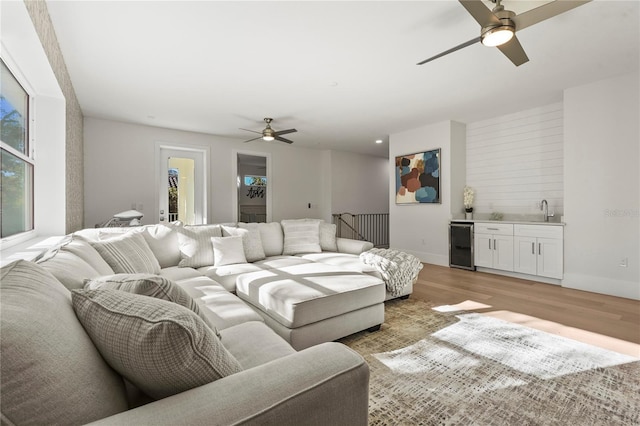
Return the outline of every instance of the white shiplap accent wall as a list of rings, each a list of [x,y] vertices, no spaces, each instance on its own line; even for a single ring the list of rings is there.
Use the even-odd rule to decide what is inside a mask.
[[[540,213],[539,204],[543,198],[549,202],[549,211],[558,214],[563,214],[564,185],[563,172],[563,104],[560,102],[467,125],[467,185],[474,188],[476,195],[474,205],[474,213],[535,214]]]

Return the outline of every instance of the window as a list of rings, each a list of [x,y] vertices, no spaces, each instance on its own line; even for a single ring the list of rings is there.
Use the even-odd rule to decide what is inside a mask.
[[[261,176],[245,175],[244,178],[244,185],[247,186],[266,186],[267,184],[267,180],[265,176]]]
[[[1,159],[0,180],[0,239],[28,231],[33,230],[33,188],[34,162],[31,147],[29,143],[29,115],[30,99],[29,95],[1,59],[0,62],[0,155]]]

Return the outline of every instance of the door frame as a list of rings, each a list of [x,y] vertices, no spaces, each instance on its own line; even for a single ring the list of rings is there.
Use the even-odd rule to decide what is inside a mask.
[[[266,206],[266,222],[270,222],[272,217],[272,205],[273,185],[271,169],[271,153],[252,151],[240,150],[234,149],[232,152],[232,181],[235,189],[232,192],[232,216],[234,221],[238,223],[238,187],[239,183],[238,178],[238,154],[248,155],[260,157],[264,157],[266,161],[267,195]]]
[[[155,216],[158,223],[165,223],[168,215],[168,211],[164,213],[165,221],[160,222],[160,209],[161,197],[166,197],[165,203],[168,207],[168,194],[163,193],[166,183],[167,178],[164,174],[164,169],[160,163],[162,150],[180,151],[191,154],[195,154],[199,156],[202,162],[202,177],[200,183],[202,190],[202,224],[208,224],[208,203],[210,199],[209,175],[210,151],[209,146],[185,145],[155,141],[154,147],[155,181],[156,192],[155,190]]]

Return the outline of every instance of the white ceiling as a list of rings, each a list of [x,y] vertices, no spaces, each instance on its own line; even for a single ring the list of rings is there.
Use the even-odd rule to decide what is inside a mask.
[[[284,136],[295,141],[295,146],[352,151],[387,157],[389,134],[444,120],[471,122],[562,100],[563,89],[639,69],[640,2],[597,0],[518,32],[518,36],[531,61],[517,68],[496,49],[476,44],[420,67],[416,63],[479,35],[479,26],[457,1],[257,1],[47,1],[48,7],[75,90],[85,116],[96,117],[205,133],[242,141],[255,135],[238,128],[262,130],[264,117],[274,117],[274,130],[296,127],[298,132]],[[518,13],[545,2],[505,0],[502,5]],[[280,143],[257,141],[250,144]],[[385,140],[376,146],[375,139]]]

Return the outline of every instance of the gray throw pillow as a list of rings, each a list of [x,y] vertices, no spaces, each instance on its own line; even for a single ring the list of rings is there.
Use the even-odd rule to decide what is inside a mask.
[[[140,232],[130,232],[122,236],[102,241],[92,241],[90,243],[98,252],[109,265],[115,273],[143,273],[158,274],[161,268],[149,246]]]
[[[162,276],[150,274],[115,274],[117,275],[103,276],[85,280],[84,288],[89,290],[100,289],[106,289],[119,290],[127,292],[156,298],[172,302],[185,307],[191,310],[204,320],[205,323],[220,337],[216,328],[202,312],[196,302],[187,292],[174,282],[168,278]]]
[[[209,327],[191,310],[171,302],[116,290],[73,290],[72,295],[73,306],[80,321],[103,357],[111,367],[152,398],[161,399],[211,382],[243,370],[240,364],[227,350]]]

